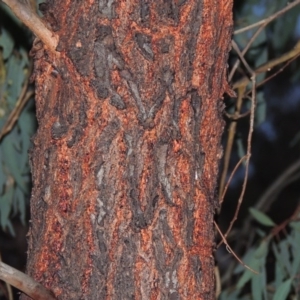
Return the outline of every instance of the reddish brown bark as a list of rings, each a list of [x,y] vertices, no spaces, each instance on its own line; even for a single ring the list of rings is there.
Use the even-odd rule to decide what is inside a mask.
[[[39,51],[35,62],[37,115],[40,127],[34,141],[34,150],[31,156],[34,186],[32,194],[32,222],[29,244],[28,273],[55,293],[58,299],[214,299],[214,241],[213,218],[217,203],[215,192],[219,160],[222,154],[220,142],[223,129],[222,112],[222,98],[226,85],[226,62],[230,45],[232,22],[232,1],[225,0],[155,1],[138,0],[124,1],[62,1],[52,0],[42,7],[47,21],[60,38],[57,54]]]

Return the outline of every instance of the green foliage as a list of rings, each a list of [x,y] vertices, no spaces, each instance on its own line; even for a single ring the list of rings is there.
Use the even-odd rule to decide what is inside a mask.
[[[265,226],[272,226],[276,225],[272,220],[272,219],[265,214],[253,208],[249,208],[249,210],[251,214],[254,218],[256,221]]]
[[[26,218],[26,207],[28,207],[30,191],[30,172],[28,162],[28,152],[30,145],[30,138],[34,133],[36,126],[33,105],[33,98],[25,106],[22,111],[11,130],[0,140],[0,224],[2,229],[14,235],[14,229],[11,220],[12,217],[18,217],[24,225]],[[4,22],[0,24],[0,127],[0,133],[6,126],[10,116],[20,101],[20,99],[23,88],[26,92],[28,79],[30,73],[30,66],[27,46],[21,44],[16,33],[15,28],[21,31],[25,30],[15,23],[15,20],[5,13],[4,6],[0,6],[1,19],[3,15]],[[26,36],[26,31],[23,35]]]
[[[220,297],[221,300],[253,299],[258,300],[262,299],[269,300],[299,299],[300,295],[299,288],[300,258],[299,254],[300,236],[300,221],[289,223],[290,232],[286,237],[278,242],[270,236],[266,236],[258,243],[250,248],[246,253],[242,259],[246,265],[259,272],[258,275],[245,268],[241,265],[236,266],[234,273],[239,278],[236,285],[230,289],[223,291]],[[268,274],[268,267],[267,262],[271,257],[275,257],[275,270],[274,274]],[[261,219],[259,215],[258,219]]]
[[[248,212],[252,222],[248,220],[240,220],[242,225],[249,225],[244,227],[236,227],[232,232],[233,238],[228,240],[231,247],[246,265],[260,274],[256,275],[241,264],[230,261],[220,277],[223,285],[219,300],[269,300],[300,299],[300,257],[299,253],[300,241],[300,227],[299,214],[297,221],[288,223],[282,228],[278,224],[278,217],[265,212],[266,208],[259,210],[253,207],[261,207],[254,190],[263,188],[264,183],[257,185],[251,185],[247,187],[246,194],[249,202],[248,207],[243,202],[240,214],[243,209]],[[281,15],[264,27],[259,26],[232,36],[240,51],[244,49],[260,29],[260,33],[255,38],[244,56],[245,60],[253,71],[272,60],[281,57],[286,53],[293,49],[299,37],[300,11],[300,5],[297,5],[287,12]],[[273,113],[276,103],[272,102],[269,90],[273,88],[272,83],[266,81],[272,75],[284,69],[288,84],[299,82],[300,73],[299,59],[279,64],[269,70],[256,74],[256,81],[257,87],[255,97],[256,110],[254,117],[254,130],[267,121],[271,121],[269,108],[273,105]],[[284,0],[248,0],[235,2],[235,31],[262,20],[290,5]],[[243,95],[243,103],[241,108],[238,112],[243,118],[233,121],[238,122],[235,133],[235,141],[231,155],[237,161],[247,153],[247,145],[249,125],[249,114],[252,103],[251,98],[251,81]],[[232,79],[232,85],[244,77],[252,77],[244,64],[240,63]],[[251,152],[258,162],[261,151],[281,153],[277,149],[254,147],[259,134],[252,139],[252,147]],[[227,99],[227,112],[231,117],[236,111],[236,99]],[[290,142],[291,148],[299,145],[300,133],[295,133]],[[276,186],[271,197],[272,201],[278,197],[282,189]],[[240,59],[233,49],[231,56],[230,65],[234,65],[235,61]],[[257,166],[253,163],[250,169],[251,173],[255,174]],[[298,171],[289,176],[299,180]],[[232,163],[232,169],[225,174],[230,174],[236,164]],[[265,194],[263,190],[259,192],[263,198]],[[260,176],[261,180],[271,180]],[[245,167],[240,165],[239,171]],[[288,185],[281,182],[284,187]],[[281,160],[280,154],[277,160]],[[285,178],[287,183],[289,178]]]

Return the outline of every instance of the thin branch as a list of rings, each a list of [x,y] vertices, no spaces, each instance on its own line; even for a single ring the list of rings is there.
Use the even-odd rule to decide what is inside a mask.
[[[243,200],[245,192],[248,179],[248,174],[250,162],[251,152],[251,147],[252,137],[254,126],[254,120],[256,101],[255,102],[256,96],[256,75],[254,71],[253,71],[245,60],[240,51],[237,45],[233,41],[233,45],[235,49],[241,60],[250,74],[251,75],[252,87],[252,91],[250,115],[250,120],[249,131],[247,141],[247,149],[245,167],[245,174],[242,187],[242,190],[239,198],[234,216],[230,223],[229,227],[224,235],[225,239],[231,230],[233,225],[236,220]]]
[[[239,114],[230,114],[226,112],[224,113],[227,118],[232,121],[236,121],[243,118],[247,117],[250,113],[250,111],[246,111],[245,113]]]
[[[249,49],[250,47],[257,37],[261,32],[264,28],[264,26],[261,26],[253,35],[249,41],[246,46],[242,51],[241,53],[243,57]],[[237,59],[235,63],[230,72],[229,77],[229,81],[231,81],[234,75],[236,70],[240,64],[240,60]],[[234,45],[233,46],[234,48]]]
[[[248,64],[240,50],[237,44],[232,40],[232,45],[235,50],[239,56],[241,60],[252,77],[252,84],[254,84],[252,87],[252,93],[251,104],[252,102],[250,113],[250,127],[248,139],[248,143],[246,159],[246,170],[245,179],[243,185],[242,193],[240,197],[237,210],[234,218],[236,218],[240,206],[245,192],[246,187],[246,183],[248,175],[249,162],[251,154],[250,155],[251,147],[251,141],[254,124],[255,97],[255,74]],[[230,124],[230,129],[227,143],[226,148],[224,162],[224,167],[220,182],[219,201],[220,205],[223,202],[224,196],[223,190],[225,185],[225,181],[228,170],[230,156],[231,152],[237,124],[235,122]],[[239,116],[242,105],[242,101],[244,93],[246,88],[246,84],[244,85],[240,85],[238,91],[238,101],[236,107],[236,112]],[[226,234],[228,234],[235,219],[233,219],[229,228]]]
[[[30,297],[35,300],[54,300],[56,299],[49,290],[45,288],[40,284],[27,275],[9,266],[2,262],[0,262],[0,279],[6,282],[15,287],[26,294]]]
[[[8,299],[11,300],[13,300],[13,294],[11,285],[9,283],[5,282],[6,287],[8,295]],[[2,256],[0,252],[0,261],[2,261]]]
[[[221,279],[220,275],[219,268],[216,266],[214,270],[216,283],[216,287],[215,289],[216,291],[215,296],[216,294],[216,299],[218,299],[220,294],[221,294],[221,290],[222,288],[221,283]]]
[[[2,0],[25,25],[34,33],[36,37],[40,39],[49,49],[54,52],[58,44],[58,36],[48,29],[45,24],[41,19],[34,11],[31,7],[17,0]]]
[[[230,176],[222,193],[220,199],[220,206],[223,203],[225,195],[232,179],[238,168],[241,164],[246,158],[247,157],[246,155],[242,157],[235,166],[231,174],[230,175]]]
[[[293,49],[282,55],[281,57],[271,60],[254,70],[255,74],[263,73],[269,71],[276,66],[282,63],[286,62],[299,56],[300,52],[300,40],[299,40]],[[246,85],[250,82],[249,78],[245,76],[233,84],[233,89],[237,88],[237,87]]]
[[[228,135],[225,152],[224,157],[224,162],[223,169],[220,181],[219,194],[219,199],[220,207],[219,214],[221,210],[221,205],[223,201],[224,197],[224,192],[223,194],[227,174],[228,172],[229,164],[233,145],[236,132],[237,122],[231,122],[230,127],[229,125]],[[240,112],[242,107],[243,97],[246,87],[244,86],[245,87],[240,87],[238,90],[238,97],[235,111],[234,116],[236,116],[240,115]]]
[[[235,35],[259,26],[262,25],[267,26],[268,22],[269,23],[278,17],[290,10],[294,7],[300,4],[300,0],[297,0],[291,3],[288,2],[287,6],[270,16],[260,21],[235,31],[234,32]]]
[[[292,215],[287,219],[277,226],[273,228],[269,236],[273,237],[279,234],[279,232],[284,230],[288,224],[295,220],[297,220],[299,217],[300,209],[300,205],[298,205],[296,209]]]
[[[257,275],[259,274],[258,272],[254,270],[243,262],[236,254],[229,245],[225,237],[222,233],[216,222],[214,220],[214,224],[222,239],[224,243],[231,253],[241,265],[242,265],[247,269],[253,273]]]
[[[256,89],[272,79],[272,78],[276,77],[279,73],[283,72],[286,67],[290,64],[296,59],[300,56],[300,51],[299,54],[298,54],[285,63],[281,68],[271,75],[267,77],[262,81],[256,85]],[[252,91],[248,91],[246,94],[247,96],[249,92],[251,92]]]
[[[232,46],[233,48],[237,53],[240,59],[243,63],[250,75],[254,76],[257,73],[253,71],[245,59],[244,56],[240,50],[238,46],[234,40],[232,40]]]

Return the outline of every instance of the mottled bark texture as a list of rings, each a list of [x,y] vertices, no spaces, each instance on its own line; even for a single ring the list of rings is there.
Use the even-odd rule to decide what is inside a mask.
[[[55,293],[58,299],[214,299],[214,237],[213,218],[217,203],[215,193],[219,160],[222,153],[220,141],[223,129],[222,112],[222,96],[226,88],[226,63],[230,46],[232,23],[232,1],[228,0],[129,0],[125,1],[103,0],[69,1],[49,0],[41,7],[49,26],[61,38],[55,55],[43,48],[36,52],[35,65],[37,114],[39,129],[33,140],[34,148],[31,157],[34,186],[31,201],[32,222],[29,240],[28,273]]]

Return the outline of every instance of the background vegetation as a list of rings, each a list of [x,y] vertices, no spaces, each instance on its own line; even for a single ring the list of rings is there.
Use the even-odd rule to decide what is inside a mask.
[[[217,291],[220,299],[277,299],[300,299],[300,212],[299,204],[300,194],[300,70],[299,66],[300,42],[300,1],[289,2],[281,0],[245,0],[235,2],[235,22],[233,48],[229,61],[229,78],[237,97],[225,98],[226,108],[225,120],[227,125],[224,136],[224,157],[221,167],[219,195],[221,205],[217,220],[224,239],[219,236],[216,257],[218,265],[216,272],[218,287]],[[4,262],[23,270],[25,265],[26,237],[29,217],[29,202],[31,185],[28,155],[30,148],[30,140],[37,127],[34,109],[34,91],[30,79],[32,63],[29,53],[32,42],[32,36],[15,18],[4,5],[0,2],[0,227],[0,252]],[[4,299],[12,299],[7,286],[3,283],[0,287],[0,296]]]

